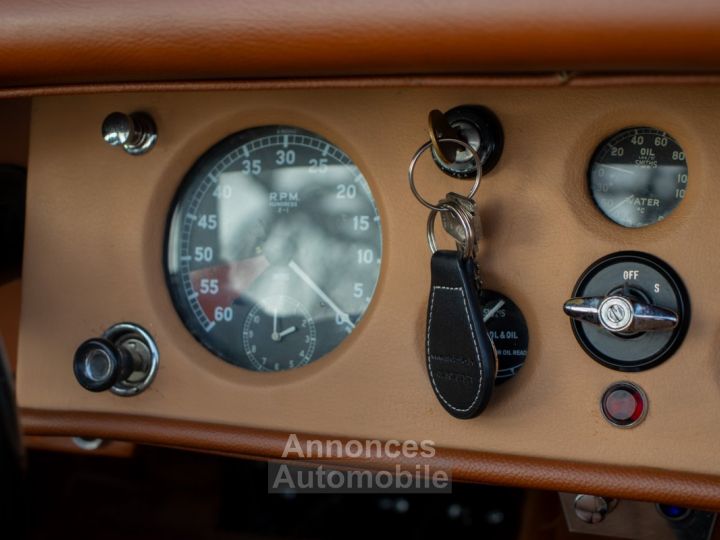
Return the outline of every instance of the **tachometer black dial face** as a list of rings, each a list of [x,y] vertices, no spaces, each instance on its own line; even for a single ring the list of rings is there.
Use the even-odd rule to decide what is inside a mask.
[[[632,228],[648,226],[664,219],[675,209],[685,196],[688,184],[688,169],[684,152],[678,143],[667,133],[654,128],[638,127],[623,130],[606,140],[593,155],[589,170],[589,186],[594,201],[605,216],[619,225]]]
[[[380,219],[367,181],[344,152],[319,135],[293,127],[269,126],[244,130],[220,142],[199,159],[183,181],[172,211],[167,234],[166,268],[171,295],[184,324],[205,347],[228,362],[254,371],[277,371],[303,366],[331,352],[355,329],[371,301],[379,278],[382,248]]]

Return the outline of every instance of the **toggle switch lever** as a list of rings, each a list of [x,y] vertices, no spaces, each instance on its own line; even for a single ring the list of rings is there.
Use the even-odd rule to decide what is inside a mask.
[[[660,332],[673,330],[680,322],[678,314],[671,310],[659,307],[623,295],[613,295],[605,297],[579,297],[568,300],[564,305],[564,312],[570,317],[579,321],[597,325],[614,334],[634,334],[644,332]]]
[[[647,253],[625,251],[610,254],[594,262],[581,276],[571,294],[571,299],[564,303],[564,313],[569,316],[571,328],[579,344],[592,359],[607,367],[621,371],[642,371],[658,365],[672,356],[682,344],[691,320],[690,300],[685,287],[678,274],[667,263]]]

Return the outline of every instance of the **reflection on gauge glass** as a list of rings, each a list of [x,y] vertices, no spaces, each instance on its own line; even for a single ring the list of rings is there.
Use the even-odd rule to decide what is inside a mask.
[[[227,362],[255,371],[279,371],[303,366],[330,353],[355,329],[370,303],[378,281],[382,251],[380,219],[369,185],[350,157],[323,137],[301,129],[283,126],[266,126],[243,131],[226,138],[204,154],[187,174],[176,197],[167,232],[166,270],[171,296],[185,325],[200,343]]]
[[[481,294],[481,302],[484,322],[497,354],[498,360],[498,369],[495,383],[501,383],[514,377],[524,364],[528,354],[529,334],[525,319],[521,311],[511,299],[498,292],[486,289],[482,289]]]
[[[620,225],[631,228],[644,227],[665,219],[678,205],[685,196],[688,183],[688,170],[685,153],[672,136],[658,129],[646,127],[624,129],[603,142],[594,154],[589,169],[589,183],[592,196],[596,204],[606,217]]]

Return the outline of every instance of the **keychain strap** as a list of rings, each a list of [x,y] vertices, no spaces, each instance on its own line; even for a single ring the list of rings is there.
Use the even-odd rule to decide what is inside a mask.
[[[462,258],[454,251],[437,251],[431,258],[431,284],[428,308],[426,342],[426,361],[432,388],[443,407],[453,416],[463,419],[471,418],[481,413],[488,404],[494,387],[497,367],[496,351],[483,322],[481,305],[475,282],[475,266],[471,260]]]
[[[445,410],[456,418],[467,419],[480,414],[488,404],[494,387],[497,370],[497,355],[482,318],[479,271],[475,261],[476,244],[480,229],[475,203],[472,199],[480,185],[482,170],[477,152],[471,145],[458,139],[449,140],[469,150],[477,163],[475,181],[467,197],[450,192],[436,204],[431,204],[418,193],[414,179],[415,166],[423,153],[433,146],[433,141],[426,142],[413,156],[408,171],[408,178],[411,190],[420,203],[430,209],[427,225],[427,238],[431,253],[431,284],[428,305],[425,348],[427,368],[433,391]],[[438,251],[434,229],[437,213],[441,214],[444,230],[456,240],[457,251]],[[438,139],[436,145],[448,139]]]

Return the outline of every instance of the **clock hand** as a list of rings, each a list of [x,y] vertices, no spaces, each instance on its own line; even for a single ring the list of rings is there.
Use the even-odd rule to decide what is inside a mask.
[[[293,333],[297,330],[295,326],[291,326],[278,334],[277,333],[278,341],[287,336]]]
[[[273,312],[273,330],[271,335],[271,339],[276,342],[281,340],[282,339],[282,335],[278,333],[278,311],[276,307]]]
[[[294,260],[291,260],[288,265],[290,269],[316,293],[336,314],[343,324],[346,324],[354,329],[355,326],[350,319],[349,315],[341,310],[319,287],[297,264]]]

